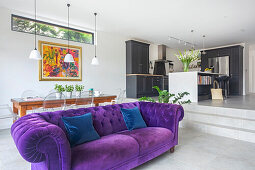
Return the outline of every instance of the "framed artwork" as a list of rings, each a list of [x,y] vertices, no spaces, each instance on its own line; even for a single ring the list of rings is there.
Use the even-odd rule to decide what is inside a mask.
[[[74,58],[75,63],[68,63],[64,62],[64,58],[67,53],[68,47],[67,45],[63,44],[49,42],[43,41],[39,41],[38,46],[39,44],[39,50],[43,59],[39,61],[39,80],[42,81],[81,81],[82,79],[82,48],[77,46],[69,46],[69,52]]]

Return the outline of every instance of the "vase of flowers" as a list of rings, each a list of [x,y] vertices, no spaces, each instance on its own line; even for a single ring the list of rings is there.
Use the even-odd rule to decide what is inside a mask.
[[[83,91],[84,87],[83,85],[75,85],[76,97],[81,97],[81,92]]]
[[[178,52],[180,53],[175,56],[182,62],[183,66],[183,68],[184,72],[188,72],[189,71],[189,67],[190,63],[199,59],[201,55],[200,51],[198,50],[190,49],[192,50],[186,51],[186,49],[183,53],[180,51]]]
[[[53,89],[55,89],[57,93],[56,94],[56,98],[59,99],[61,98],[62,94],[65,90],[65,88],[61,85],[55,84],[55,88]]]
[[[65,85],[66,96],[67,98],[71,98],[72,97],[72,93],[74,89],[74,86],[72,85]]]

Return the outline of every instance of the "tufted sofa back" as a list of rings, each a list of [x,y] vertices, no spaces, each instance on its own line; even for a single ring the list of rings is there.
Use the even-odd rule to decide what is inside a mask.
[[[49,122],[58,126],[66,133],[66,131],[64,127],[64,125],[61,118],[64,117],[71,117],[85,114],[90,112],[92,114],[93,120],[93,124],[96,130],[100,136],[103,136],[122,131],[127,129],[121,113],[120,108],[131,108],[138,107],[139,109],[139,102],[135,102],[133,103],[128,103],[111,105],[95,107],[88,108],[72,109],[64,111],[37,113],[37,114],[48,122]]]

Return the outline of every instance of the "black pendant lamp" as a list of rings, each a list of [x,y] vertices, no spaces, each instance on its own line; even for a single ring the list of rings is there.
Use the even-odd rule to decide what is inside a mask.
[[[38,51],[36,47],[38,45],[36,44],[37,40],[36,37],[37,27],[36,12],[36,0],[34,0],[34,4],[35,16],[35,25],[34,38],[35,36],[34,40],[35,46],[34,50],[32,50],[30,54],[29,59],[39,60],[43,59],[42,58],[39,51]]]
[[[94,13],[95,19],[95,27],[94,40],[95,54],[95,56],[92,60],[91,65],[99,65],[99,63],[96,52],[97,48],[96,50],[97,43],[96,45],[97,40],[96,42],[97,38],[96,40],[97,37],[95,36],[97,35],[96,28],[96,19],[97,13]]]
[[[70,38],[69,29],[70,31],[69,24],[69,12],[70,4],[67,4],[68,10],[68,50],[66,56],[65,54],[64,62],[74,62],[74,58],[73,57],[69,52],[69,36]]]

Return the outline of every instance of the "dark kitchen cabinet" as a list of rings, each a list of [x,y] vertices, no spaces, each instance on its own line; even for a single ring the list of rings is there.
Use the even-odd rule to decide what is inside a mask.
[[[137,94],[140,95],[145,96],[149,96],[151,94],[152,88],[152,79],[148,76],[137,76]]]
[[[201,70],[204,71],[206,67],[207,68],[210,67],[208,63],[208,58],[220,57],[229,56],[229,76],[231,77],[229,81],[229,95],[242,95],[243,93],[243,47],[241,46],[231,46],[229,47],[221,48],[209,50],[206,51],[206,54],[203,55],[202,53],[201,58]]]
[[[156,86],[160,87],[158,88],[162,88],[162,86],[163,76],[159,76],[141,75],[127,75],[126,78],[127,97],[128,98],[139,98],[145,96],[150,96],[148,97],[156,96],[158,95],[157,91],[151,87]]]
[[[239,80],[239,77],[240,79],[239,75],[231,75],[231,78],[229,82],[229,93],[233,95],[238,95],[239,93],[240,86],[239,88],[240,85]]]
[[[161,76],[156,76],[152,77],[152,84],[153,82],[152,87],[157,86],[161,89],[163,89],[162,85],[163,87],[163,77]],[[153,88],[152,91],[153,94],[158,95],[158,91],[157,90]]]
[[[126,41],[126,73],[129,74],[148,74],[149,72],[149,44],[144,43],[132,40],[128,40],[130,41]]]
[[[222,48],[224,49],[219,49],[218,54],[218,56],[222,56],[220,57],[226,56],[230,56],[231,54],[230,55],[231,51],[229,48]]]

